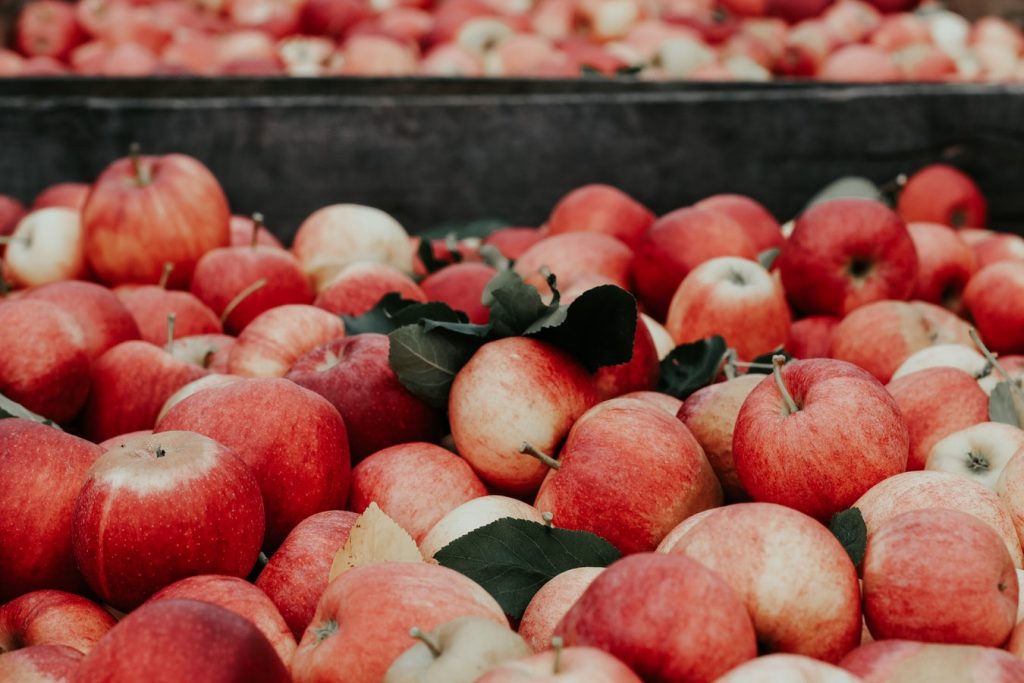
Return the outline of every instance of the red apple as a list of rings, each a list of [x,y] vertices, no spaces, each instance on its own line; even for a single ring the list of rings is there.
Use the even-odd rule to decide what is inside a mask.
[[[0,607],[0,653],[28,647],[46,645],[57,645],[70,647],[84,654],[116,623],[111,614],[95,603],[78,595],[57,590],[38,590],[23,594]]]
[[[545,522],[541,512],[534,507],[520,500],[498,495],[487,495],[464,503],[448,513],[431,528],[419,543],[421,554],[427,559],[433,558],[434,554],[456,539],[461,537],[476,529],[498,520],[506,518],[522,519],[539,523]]]
[[[595,232],[567,232],[543,239],[532,246],[516,260],[514,268],[528,284],[532,284],[544,295],[549,294],[546,278],[542,271],[545,267],[557,277],[557,287],[563,292],[573,287],[579,282],[594,276],[600,277],[604,281],[628,289],[630,265],[633,255],[629,247],[612,236]]]
[[[655,220],[655,214],[624,192],[610,185],[590,184],[574,189],[560,199],[554,208],[547,222],[549,233],[553,235],[576,231],[602,233],[617,238],[629,246],[635,245]]]
[[[593,646],[605,651],[620,659],[644,680],[653,683],[688,680],[711,681],[743,662],[756,656],[757,649],[754,629],[745,606],[729,585],[699,563],[684,556],[647,553],[627,557],[614,563],[597,577],[555,629],[568,646]]]
[[[987,223],[987,203],[979,188],[972,179],[958,170],[946,164],[931,164],[912,174],[899,195],[897,211],[906,222],[926,222],[937,223],[957,228],[985,228]]]
[[[773,248],[782,247],[784,239],[778,222],[765,207],[750,197],[736,194],[718,194],[707,198],[693,205],[697,208],[718,211],[726,214],[742,227],[756,250],[760,252]]]
[[[257,246],[284,248],[279,239],[260,222],[259,224],[250,217],[238,215],[232,215],[230,219],[230,247],[252,246],[254,239]]]
[[[252,683],[288,683],[290,679],[287,669],[263,634],[247,620],[220,606],[194,600],[172,599],[145,605],[127,616],[82,661],[75,680],[101,680],[113,683],[147,680],[200,680],[211,683],[230,683],[242,680]]]
[[[478,324],[486,324],[490,317],[490,309],[481,303],[482,295],[487,284],[497,273],[496,269],[481,263],[462,262],[449,265],[429,275],[419,285],[427,301],[442,301],[455,309],[466,313],[471,323]]]
[[[201,334],[173,340],[171,347],[171,353],[174,357],[205,369],[213,373],[227,373],[228,363],[230,353],[236,342],[235,338],[228,335],[218,334]]]
[[[969,680],[983,680],[987,683],[1014,683],[1024,677],[1024,663],[1003,650],[976,646],[933,644],[899,640],[885,640],[868,643],[851,652],[841,664],[844,669],[858,676],[866,683],[907,680],[926,680],[941,683]]]
[[[426,295],[412,279],[401,271],[385,263],[371,261],[352,264],[343,268],[336,276],[323,286],[315,301],[316,306],[334,314],[356,316],[368,312],[388,293],[396,292],[404,299],[422,302],[428,301]]]
[[[835,513],[844,510],[878,482],[905,470],[909,451],[908,427],[895,401],[875,378],[852,364],[825,358],[791,362],[783,368],[776,364],[775,377],[766,379],[754,389],[740,409],[734,432],[733,455],[740,482],[754,500],[784,504],[820,520],[827,520]]]
[[[85,335],[81,327],[72,316],[59,306],[45,301],[19,299],[0,302],[0,347],[5,351],[0,357],[0,393],[21,404],[29,410],[61,423],[69,422],[81,409],[89,392],[89,358]]]
[[[967,477],[995,491],[1003,470],[1019,450],[1024,448],[1024,431],[1012,425],[994,422],[981,422],[953,432],[934,444],[928,456],[925,469],[936,471],[944,471]]]
[[[79,592],[85,590],[84,583],[75,566],[71,546],[72,525],[71,520],[74,504],[89,468],[103,452],[93,444],[50,427],[20,419],[0,419],[0,468],[5,473],[0,479],[0,518],[3,522],[4,543],[0,547],[0,602],[5,602],[30,591],[48,588]]]
[[[976,231],[964,228],[957,233],[966,241],[969,233],[975,232],[982,233],[977,241],[969,243],[972,248],[976,258],[978,270],[1000,261],[1011,261],[1024,262],[1024,238],[1014,234],[997,234],[986,231]]]
[[[792,27],[786,37],[784,52],[775,67],[781,75],[810,77],[816,75],[827,58],[835,48],[837,39],[821,19],[807,18]]]
[[[242,381],[200,391],[175,405],[157,425],[156,431],[189,430],[203,434],[233,449],[252,469],[261,488],[266,511],[266,549],[276,548],[299,522],[314,513],[343,507],[348,493],[350,465],[344,422],[335,409],[323,398],[284,379],[270,378]]]
[[[86,257],[92,269],[100,279],[109,284],[132,283],[157,283],[161,278],[166,262],[174,264],[168,285],[179,288],[188,285],[197,260],[206,252],[229,243],[229,212],[226,198],[216,179],[202,163],[188,156],[173,154],[161,157],[144,157],[136,155],[116,161],[98,177],[82,213]]]
[[[134,318],[116,295],[106,288],[91,282],[77,281],[67,281],[49,284],[26,292],[24,299],[46,301],[60,307],[75,318],[83,332],[86,349],[90,360],[95,360],[107,350],[124,341],[140,339],[140,331]]]
[[[485,617],[500,625],[508,625],[501,608],[485,590],[469,579],[453,570],[427,563],[383,562],[349,569],[329,584],[319,602],[313,621],[306,630],[293,661],[292,673],[295,683],[342,679],[349,683],[379,683],[392,661],[412,644],[408,629],[415,626],[426,632],[454,618],[469,616]]]
[[[648,325],[638,316],[633,344],[632,358],[625,363],[601,367],[593,374],[599,397],[603,400],[630,393],[652,390],[656,387],[660,371],[660,358]]]
[[[804,313],[843,316],[861,305],[884,299],[906,299],[913,291],[918,269],[916,252],[908,231],[898,216],[879,202],[862,199],[839,198],[812,207],[797,219],[793,233],[787,241],[777,262],[787,296],[794,307]]]
[[[304,31],[310,34],[328,36],[334,39],[341,38],[351,27],[370,16],[372,11],[369,4],[360,0],[308,0],[303,5],[302,24]]]
[[[50,57],[58,60],[65,58],[72,49],[85,39],[76,20],[74,7],[67,3],[54,0],[34,0],[25,5],[20,14],[16,26],[15,42],[18,50],[23,54],[30,57]]]
[[[91,186],[85,183],[66,182],[53,185],[48,187],[38,194],[33,201],[32,206],[33,210],[52,207],[63,207],[79,211],[84,208]]]
[[[313,618],[317,603],[328,584],[329,573],[336,553],[347,541],[350,531],[358,517],[355,513],[337,510],[328,510],[310,515],[296,526],[272,555],[255,582],[257,587],[264,591],[274,603],[296,638],[300,638]]]
[[[7,239],[7,246],[3,255],[6,275],[14,284],[27,287],[38,286],[63,280],[82,278],[86,276],[85,258],[82,249],[82,231],[78,211],[64,208],[48,208],[33,211],[20,220],[13,233]]]
[[[135,608],[160,589],[180,579],[200,574],[215,573],[245,577],[254,566],[263,537],[263,505],[257,480],[247,465],[227,447],[192,432],[167,432],[128,439],[99,458],[91,468],[74,507],[73,544],[76,562],[90,587],[110,605],[125,611]]]
[[[913,298],[942,305],[957,313],[961,308],[961,297],[964,288],[976,269],[976,259],[973,249],[967,244],[949,227],[934,223],[909,223],[908,228],[918,256],[919,268]]]
[[[972,346],[967,346],[961,343],[953,344],[946,343],[926,347],[909,356],[897,369],[892,376],[894,380],[925,369],[940,367],[948,367],[960,369],[976,378],[982,378],[990,369],[986,358]]]
[[[283,377],[295,362],[307,353],[317,347],[344,336],[344,324],[339,317],[314,306],[299,304],[290,304],[267,310],[250,322],[239,336],[229,355],[228,366],[229,373],[249,377]]]
[[[852,44],[841,47],[826,58],[816,75],[819,80],[852,83],[890,83],[904,80],[903,73],[889,54],[878,48],[868,45]]]
[[[792,356],[797,359],[826,358],[830,357],[832,344],[832,335],[835,328],[841,321],[837,317],[823,315],[809,317],[794,321],[790,327],[789,336],[784,348]]]
[[[0,655],[0,683],[69,683],[74,680],[80,660],[84,657],[82,653],[70,647],[57,645],[40,645],[21,649]]]
[[[971,278],[964,292],[964,304],[974,321],[987,346],[996,353],[1024,353],[1024,284],[1024,264],[1012,261],[1003,261],[987,266]]]
[[[228,0],[226,10],[229,20],[238,28],[259,30],[266,33],[274,38],[280,38],[298,31],[300,20],[301,4],[290,0]]]
[[[187,292],[167,290],[158,285],[117,287],[114,291],[124,306],[134,317],[143,340],[163,347],[167,341],[167,321],[170,314],[175,315],[175,337],[182,338],[198,335],[217,334],[222,332],[222,326],[216,314],[193,294]]]
[[[544,233],[534,228],[526,227],[509,227],[497,229],[483,241],[485,245],[495,246],[504,257],[513,260],[517,259],[531,247],[545,237]]]
[[[641,683],[641,679],[619,660],[599,649],[588,647],[573,647],[544,652],[525,658],[504,663],[485,673],[474,683]]]
[[[551,579],[538,590],[530,601],[520,621],[518,632],[536,653],[550,649],[556,626],[596,578],[605,570],[601,567],[578,567],[561,573]]]

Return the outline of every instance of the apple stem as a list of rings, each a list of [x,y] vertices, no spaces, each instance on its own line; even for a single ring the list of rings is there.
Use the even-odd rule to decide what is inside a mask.
[[[250,247],[255,248],[258,243],[259,230],[264,226],[264,217],[262,213],[258,212],[254,212],[252,215],[253,227],[251,242]]]
[[[163,269],[157,285],[162,289],[166,289],[168,284],[169,278],[174,268],[174,264],[171,262],[164,262]]]
[[[147,185],[150,180],[146,171],[141,162],[141,148],[138,142],[134,142],[130,144],[129,152],[135,178],[136,185],[140,187]]]
[[[773,373],[777,387],[785,403],[789,414],[797,413],[799,409],[797,405],[784,382],[782,375],[782,368],[786,361],[785,355],[777,354],[772,357]]]
[[[998,360],[995,354],[986,346],[975,328],[971,327],[969,330],[970,337],[986,360],[1003,378],[1008,384],[1012,392],[1016,394],[1019,398],[1024,398],[1024,392],[1006,369],[1002,365]]]
[[[564,646],[564,642],[563,638],[559,636],[556,636],[552,638],[551,644],[554,651],[553,674],[558,675],[560,672],[560,668],[562,652]]]
[[[549,511],[542,512],[542,518],[547,528],[552,529],[553,527],[553,513]]]
[[[237,294],[226,306],[220,317],[220,322],[223,327],[229,317],[242,302],[251,295],[263,287],[268,283],[267,278],[261,278],[250,285]]]
[[[537,459],[549,467],[556,470],[560,470],[560,463],[549,455],[537,449],[529,443],[524,441],[521,446],[520,453],[529,455]]]
[[[166,349],[168,353],[173,353],[174,329],[175,331],[176,314],[172,312],[168,314],[167,321],[167,340]]]
[[[441,656],[442,652],[436,643],[431,640],[427,634],[417,627],[412,627],[409,632],[410,636],[422,642],[429,650],[435,659]]]

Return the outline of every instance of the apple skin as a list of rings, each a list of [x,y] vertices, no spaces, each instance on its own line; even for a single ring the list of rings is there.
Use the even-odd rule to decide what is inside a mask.
[[[1009,261],[1000,261],[986,267],[972,277],[964,292],[964,305],[974,320],[980,334],[989,348],[995,353],[1017,354],[1024,353],[1024,306],[1022,302],[1024,295],[1024,263]]]
[[[91,186],[85,183],[66,182],[56,184],[48,187],[38,194],[33,201],[32,206],[33,210],[52,207],[63,207],[80,211],[84,208]]]
[[[570,355],[548,344],[524,337],[511,337],[487,343],[478,350],[454,378],[449,397],[449,413],[453,437],[458,451],[485,482],[502,492],[525,495],[535,492],[546,474],[546,466],[528,455],[519,452],[524,441],[547,453],[552,453],[580,415],[598,401],[592,375]]]
[[[89,391],[90,364],[84,332],[73,316],[58,306],[49,302],[17,299],[8,301],[0,300],[0,346],[5,350],[0,359],[0,392],[29,410],[60,423],[66,423],[76,416],[85,402]]]
[[[604,571],[604,567],[579,567],[562,572],[548,581],[534,595],[523,614],[519,624],[518,632],[535,652],[541,652],[550,648],[555,629],[560,621],[595,579]]]
[[[175,405],[156,426],[156,432],[187,430],[203,434],[233,449],[252,469],[262,492],[266,510],[266,536],[263,547],[269,550],[276,548],[297,524],[314,513],[343,507],[348,494],[350,465],[345,426],[341,417],[330,403],[318,395],[283,378],[246,380],[200,391]]]
[[[646,324],[638,317],[634,338],[632,356],[628,362],[616,365],[600,367],[594,374],[594,380],[600,399],[604,400],[634,392],[653,391],[657,385],[660,372],[660,360],[654,340]]]
[[[469,322],[475,324],[486,324],[490,317],[490,309],[481,303],[482,295],[487,284],[497,273],[496,269],[481,263],[462,262],[451,264],[429,275],[420,282],[420,287],[427,300],[444,302],[454,309],[465,312],[469,318]]]
[[[536,228],[528,227],[509,227],[498,229],[484,240],[484,244],[494,246],[505,257],[512,260],[517,259],[531,247],[544,238],[545,234]]]
[[[50,208],[33,211],[20,220],[3,254],[6,277],[15,284],[24,287],[32,287],[65,280],[84,278],[87,272],[82,245],[82,230],[78,211],[64,208]]]
[[[273,554],[257,578],[255,585],[266,593],[277,607],[296,639],[300,638],[314,616],[317,603],[328,584],[329,573],[336,553],[346,542],[358,515],[349,511],[329,510],[311,515],[297,525]]]
[[[98,284],[82,281],[67,281],[49,284],[27,291],[23,297],[28,300],[47,301],[60,307],[75,318],[82,330],[87,352],[92,362],[110,348],[124,341],[139,339],[141,335],[135,319],[117,296],[108,289]]]
[[[840,322],[840,319],[832,316],[810,316],[793,322],[790,327],[789,336],[784,347],[787,352],[796,359],[827,358],[831,357],[832,337],[833,332]]]
[[[633,289],[649,314],[660,320],[664,319],[673,296],[686,275],[697,266],[706,261],[719,256],[735,256],[755,260],[758,251],[741,225],[723,212],[696,208],[683,208],[672,212],[658,219],[635,247],[635,257],[632,265]]]
[[[557,656],[554,651],[541,652],[530,657],[506,663],[492,669],[479,678],[475,683],[642,683],[640,678],[618,659],[599,649],[588,647],[563,648]],[[555,669],[556,656],[558,664],[557,673]]]
[[[996,493],[982,485],[965,477],[944,472],[916,471],[896,475],[876,484],[852,505],[861,511],[870,537],[889,520],[903,513],[922,509],[947,508],[970,514],[991,526],[1001,537],[1017,567],[1022,567],[1022,557],[1021,546],[1012,517],[1006,506]]]
[[[74,8],[65,3],[52,0],[34,0],[25,5],[18,18],[15,28],[15,43],[20,52],[29,57],[48,57],[59,60],[65,58],[72,49],[85,38],[76,20]]]
[[[292,673],[295,683],[344,679],[348,683],[379,683],[393,660],[411,645],[409,630],[414,625],[427,632],[454,618],[466,616],[482,616],[506,627],[507,621],[500,607],[486,591],[471,580],[453,570],[427,563],[384,562],[354,568],[345,572],[330,583],[320,600],[313,620],[303,636],[293,661]]]
[[[975,349],[974,345],[968,346],[961,343],[948,343],[929,346],[914,353],[901,363],[892,376],[892,380],[897,380],[913,373],[932,368],[945,367],[958,369],[968,373],[973,377],[980,378],[989,370],[987,361],[984,356]]]
[[[998,647],[1007,641],[1016,623],[1018,584],[1013,561],[999,535],[985,523],[966,513],[948,509],[914,510],[894,517],[877,528],[869,541],[863,563],[864,614],[872,635],[876,640],[895,639]]]
[[[557,287],[564,292],[572,288],[578,283],[597,275],[605,282],[628,288],[630,275],[630,265],[634,255],[631,249],[618,239],[606,234],[594,232],[568,232],[546,237],[532,246],[515,261],[514,270],[522,276],[525,282],[534,286],[546,297],[550,291],[541,269],[547,267],[557,278]]]
[[[70,683],[74,681],[80,660],[85,656],[80,652],[70,647],[58,645],[38,645],[0,654],[0,683]]]
[[[228,366],[229,373],[247,377],[283,377],[297,360],[316,347],[345,335],[344,325],[339,317],[314,306],[299,304],[290,304],[268,310],[258,316],[242,331],[229,355]]]
[[[117,683],[146,680],[200,680],[211,683],[227,683],[243,680],[253,683],[288,683],[290,679],[287,669],[263,634],[246,619],[220,606],[195,600],[171,599],[147,604],[125,617],[81,662],[76,680],[99,680]]]
[[[904,361],[916,352],[934,345],[950,343],[973,345],[969,335],[969,325],[938,306],[926,303],[883,300],[861,306],[844,317],[832,332],[831,357],[853,363],[868,371],[883,383],[888,382]]]
[[[978,267],[973,249],[957,235],[955,231],[944,225],[933,223],[909,223],[908,228],[918,256],[919,267],[916,285],[912,296],[916,299],[943,306],[958,314],[962,307],[961,297],[965,286]]]
[[[6,236],[13,233],[18,224],[27,213],[26,208],[21,202],[7,195],[0,194],[0,236]],[[0,255],[1,257],[5,249],[0,248]]]
[[[909,451],[909,435],[906,423],[896,403],[880,383],[865,371],[849,363],[824,358],[790,362],[781,370],[783,379],[799,410],[790,415],[774,380],[763,381],[750,394],[740,410],[734,430],[733,459],[741,484],[754,500],[786,505],[820,520],[827,520],[835,513],[845,509],[879,481],[905,470]]]
[[[0,519],[4,542],[0,547],[0,604],[31,591],[48,588],[76,592],[85,592],[85,584],[74,563],[71,540],[72,530],[71,518],[77,496],[89,469],[102,452],[99,447],[85,440],[35,422],[13,418],[0,420],[0,468],[5,473],[0,479]]]
[[[313,299],[313,293],[308,279],[293,256],[279,247],[253,246],[217,248],[206,253],[197,262],[189,290],[217,315],[222,316],[228,305],[248,287],[263,279],[266,284],[245,297],[233,310],[224,322],[225,331],[237,335],[254,319],[266,310],[288,304],[310,304]]]
[[[661,410],[630,399],[614,399],[597,405],[578,419],[569,433],[559,459],[560,468],[549,470],[533,504],[540,511],[553,513],[555,524],[563,528],[587,531],[603,537],[625,554],[653,551],[668,532],[688,516],[722,504],[721,488],[700,446],[683,423]],[[613,516],[608,514],[609,509],[617,510]]]
[[[743,662],[756,656],[757,649],[754,629],[745,606],[728,584],[697,562],[681,555],[645,553],[628,556],[614,563],[598,576],[557,626],[556,634],[561,635],[568,646],[590,646],[599,648],[618,658],[644,680],[653,683],[676,681],[711,681]]]
[[[175,317],[175,339],[207,334],[220,334],[223,330],[218,317],[209,307],[189,292],[167,290],[155,285],[146,286],[125,286],[114,289],[115,293],[136,321],[142,340],[160,346],[166,345],[168,332],[168,316],[173,313]]]
[[[769,503],[740,503],[715,510],[682,534],[667,551],[688,556],[713,571],[736,591],[751,615],[761,651],[800,654],[834,664],[859,644],[862,626],[857,571],[845,550],[828,530],[812,518],[789,508]],[[722,538],[743,539],[739,544],[722,544]],[[794,622],[791,616],[799,612],[800,618]]]
[[[941,440],[957,431],[988,420],[988,398],[973,376],[957,368],[936,367],[913,372],[891,381],[885,386],[896,402],[907,423],[910,437],[910,452],[906,470],[923,470],[933,446]]]
[[[898,214],[907,222],[931,222],[958,228],[984,228],[987,224],[987,203],[979,188],[971,178],[951,166],[943,164],[933,164],[920,169],[910,177],[900,193],[897,205]]]
[[[654,391],[639,391],[621,395],[619,398],[624,399],[633,399],[645,402],[651,406],[663,410],[670,415],[677,415],[683,403],[680,399],[669,395]]]
[[[974,680],[990,683],[1014,683],[1024,677],[1024,663],[1002,650],[977,646],[936,644],[894,639],[869,643],[860,647],[849,654],[841,664],[843,668],[858,676],[866,683],[878,683],[925,680],[937,683],[951,683]]]
[[[160,410],[169,397],[182,387],[208,373],[202,368],[177,359],[162,348],[144,341],[126,341],[110,349],[97,359],[92,368],[92,387],[83,414],[84,431],[87,437],[97,442],[125,433],[153,428]]]
[[[1013,261],[1020,262],[1024,261],[1024,238],[1016,234],[996,233],[985,230],[965,229],[958,232],[962,239],[971,246],[976,258],[978,270],[1000,261]],[[971,237],[976,237],[976,241],[970,241]]]
[[[182,578],[207,573],[246,576],[255,563],[263,537],[263,504],[258,484],[250,468],[226,446],[192,432],[167,432],[128,439],[103,455],[93,464],[75,503],[72,542],[76,563],[90,587],[107,603],[123,611],[135,608],[158,590]],[[145,574],[137,570],[147,566]]]
[[[84,654],[116,623],[111,614],[95,603],[78,595],[61,591],[45,589],[26,593],[0,607],[0,653],[41,645],[56,645],[70,647]]]
[[[927,470],[944,471],[968,477],[994,490],[1003,470],[1010,460],[1024,445],[1024,431],[1007,424],[984,421],[952,433],[935,443],[930,452],[926,465]]]
[[[140,183],[129,157],[116,161],[100,174],[82,211],[85,251],[91,270],[106,284],[136,283],[155,284],[160,280],[166,262],[175,265],[167,284],[173,288],[183,288],[190,282],[194,267],[201,256],[212,249],[228,245],[230,212],[222,189],[214,176],[200,161],[184,155],[172,154],[161,157],[139,157],[138,163],[146,180]]]
[[[174,339],[172,343],[171,354],[178,359],[208,370],[212,373],[226,374],[231,350],[236,342],[236,338],[221,334],[204,334]]]
[[[333,340],[311,350],[297,360],[284,377],[322,396],[338,410],[345,422],[352,462],[356,463],[384,448],[413,441],[437,441],[442,435],[444,420],[442,414],[411,394],[399,381],[389,363],[389,338],[384,334],[368,333]]]
[[[794,231],[785,244],[776,263],[787,295],[793,308],[806,314],[827,314],[841,317],[860,306],[883,299],[907,299],[913,290],[918,272],[917,257],[910,234],[898,216],[879,202],[862,199],[841,198],[824,202],[809,209],[796,220]]]
[[[166,586],[149,598],[145,604],[172,599],[189,599],[213,604],[229,610],[251,622],[265,636],[285,665],[289,666],[297,646],[296,639],[274,604],[262,590],[242,578],[219,575],[200,575],[186,578]]]
[[[1017,451],[1005,466],[997,481],[994,489],[1006,508],[1009,512],[1021,543],[1024,545],[1024,458],[1018,457],[1021,451]]]
[[[236,247],[243,246],[252,246],[254,237],[252,233],[256,233],[255,239],[257,245],[285,249],[278,238],[265,227],[256,225],[252,218],[239,215],[232,215],[230,219],[230,246]]]
[[[758,253],[774,248],[782,248],[784,240],[779,223],[763,205],[748,196],[734,194],[717,194],[695,203],[696,208],[717,211],[727,214],[744,229]]]
[[[803,655],[785,654],[778,653],[759,657],[739,666],[717,680],[716,683],[863,683],[861,679],[835,666]]]
[[[404,299],[421,302],[427,301],[427,297],[418,285],[405,273],[385,263],[373,262],[361,262],[346,266],[331,279],[323,285],[314,303],[318,307],[333,314],[357,316],[370,311],[387,293],[396,292]]]
[[[548,234],[555,235],[570,232],[591,232],[604,234],[617,238],[628,246],[634,246],[655,221],[655,214],[624,192],[610,185],[598,184],[589,184],[574,189],[562,197],[555,206],[547,222]]]
[[[889,53],[870,45],[852,44],[842,46],[825,59],[816,76],[820,80],[838,82],[865,83],[885,83],[905,80],[903,74]]]
[[[544,523],[541,511],[523,501],[499,495],[487,495],[464,503],[447,514],[430,529],[419,544],[420,550],[424,557],[431,560],[435,553],[456,539],[461,537],[476,529],[503,518],[523,519],[540,523]]]
[[[414,442],[396,445],[376,452],[358,464],[352,472],[349,508],[356,513],[362,513],[373,501],[419,543],[435,524],[449,512],[467,501],[487,495],[486,488],[465,461],[450,451],[430,443]],[[431,481],[433,493],[428,497],[408,485],[410,481],[417,480]]]
[[[735,257],[718,257],[702,263],[687,274],[672,298],[665,326],[677,344],[690,343],[716,334],[724,337],[728,345],[736,350],[739,359],[748,361],[783,346],[789,336],[790,313],[783,290],[777,279],[755,262]]]

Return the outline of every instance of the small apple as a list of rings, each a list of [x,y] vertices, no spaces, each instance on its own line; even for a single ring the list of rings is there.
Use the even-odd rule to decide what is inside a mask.
[[[140,332],[134,317],[115,294],[108,289],[95,283],[80,281],[67,281],[54,283],[33,289],[25,293],[25,299],[47,301],[60,307],[76,319],[85,337],[85,343],[90,360],[94,361],[106,351],[119,343],[140,338]]]
[[[572,288],[581,281],[597,276],[606,282],[627,288],[629,284],[630,264],[634,256],[629,247],[614,237],[600,232],[567,232],[544,238],[528,249],[516,260],[514,268],[528,284],[533,284],[545,297],[550,293],[543,270],[547,269],[557,277],[557,285],[562,292]]]
[[[1024,353],[1024,298],[1024,263],[1012,261],[1001,261],[985,267],[971,278],[964,292],[964,304],[974,321],[983,339],[991,350],[998,353]]]
[[[76,594],[55,590],[39,590],[26,593],[0,607],[0,654],[28,647],[46,645],[57,645],[70,647],[84,654],[116,623],[114,618],[105,610],[97,604]]]
[[[906,222],[926,222],[937,223],[957,228],[985,228],[987,223],[987,203],[977,184],[969,177],[954,167],[944,164],[932,164],[922,168],[911,176],[900,192],[897,208],[898,213]]]
[[[695,203],[694,207],[717,211],[727,214],[741,226],[747,234],[756,250],[760,253],[766,250],[783,246],[784,239],[778,222],[764,206],[750,197],[736,194],[717,194]]]
[[[77,211],[64,208],[47,208],[33,211],[21,219],[12,235],[3,238],[8,245],[3,255],[5,274],[14,284],[26,287],[32,287],[60,281],[84,278],[86,274],[85,258],[82,247],[82,233],[80,217]]]
[[[446,514],[425,534],[419,544],[422,555],[428,559],[433,558],[434,554],[453,541],[476,529],[503,518],[523,519],[539,523],[545,523],[542,513],[534,507],[517,499],[496,495],[486,495],[466,502]]]
[[[977,268],[977,260],[973,249],[959,237],[955,231],[943,224],[917,222],[907,224],[918,256],[919,268],[913,298],[943,306],[958,314],[962,307],[961,296],[967,283]]]
[[[969,346],[962,343],[944,343],[926,347],[908,356],[896,369],[892,375],[892,380],[896,380],[926,369],[944,367],[955,368],[967,373],[976,378],[982,378],[990,369],[984,356],[973,348],[973,344]]]
[[[810,316],[799,320],[793,321],[790,327],[789,336],[784,346],[785,351],[796,359],[831,358],[832,338],[833,331],[840,322],[837,317],[822,315],[820,316]]]
[[[31,209],[35,210],[52,207],[62,207],[80,211],[84,208],[91,186],[85,183],[66,182],[56,184],[46,188],[34,198]]]
[[[466,313],[471,324],[486,324],[490,317],[490,309],[481,303],[483,293],[487,283],[498,273],[495,269],[482,263],[462,262],[449,265],[429,275],[419,283],[426,300],[443,302],[455,309]]]
[[[246,377],[283,377],[297,360],[313,349],[345,335],[344,323],[339,317],[314,306],[302,304],[289,304],[266,310],[250,322],[238,337],[229,354],[228,372]]]
[[[519,624],[518,633],[535,652],[540,652],[550,648],[556,626],[569,610],[597,577],[605,570],[601,567],[579,567],[559,573],[542,586],[534,595],[523,614]]]
[[[577,231],[603,233],[617,238],[629,246],[634,246],[656,219],[653,213],[626,193],[610,185],[591,184],[579,187],[564,195],[555,206],[547,222],[549,233],[553,235]]]
[[[167,340],[167,319],[172,313],[175,317],[175,336],[181,338],[202,335],[222,333],[222,325],[217,315],[199,299],[189,292],[169,290],[157,285],[146,285],[142,286],[124,286],[113,289],[115,293],[134,318],[143,340],[161,347]]]
[[[1004,468],[1017,451],[1024,447],[1024,431],[1007,424],[991,422],[982,422],[951,433],[934,444],[927,459],[926,469],[949,472],[970,478],[994,490]]]
[[[337,315],[359,316],[371,310],[385,294],[396,292],[404,299],[420,302],[427,302],[427,296],[423,291],[408,275],[387,263],[368,261],[355,263],[341,268],[334,277],[322,285],[314,303],[318,307]]]

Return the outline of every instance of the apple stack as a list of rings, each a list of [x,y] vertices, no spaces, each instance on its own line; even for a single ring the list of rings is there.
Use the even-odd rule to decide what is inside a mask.
[[[820,198],[784,227],[754,199],[723,193],[659,217],[615,187],[588,184],[565,195],[541,228],[504,226],[484,236],[421,240],[376,208],[341,203],[313,211],[287,249],[254,217],[233,216],[217,178],[193,157],[132,155],[114,163],[92,183],[50,187],[29,208],[0,196],[3,292],[0,307],[0,574],[0,681],[266,681],[388,683],[863,681],[1024,681],[1024,632],[1019,577],[1024,561],[1024,238],[987,229],[987,203],[974,181],[950,166],[930,165],[911,175],[891,207],[876,196]]]

